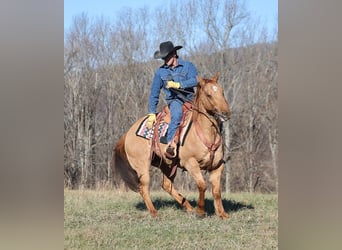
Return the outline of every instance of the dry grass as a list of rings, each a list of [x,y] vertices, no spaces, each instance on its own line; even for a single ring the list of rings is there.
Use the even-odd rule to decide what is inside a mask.
[[[207,216],[202,219],[193,214],[187,214],[166,192],[152,192],[151,197],[159,213],[157,218],[151,218],[139,194],[133,192],[109,191],[73,191],[65,190],[65,199],[64,232],[65,238],[64,245],[65,249],[264,249],[277,249],[278,239],[278,214],[277,195],[251,194],[237,194],[223,195],[223,202],[225,209],[230,213],[231,219],[224,221],[218,218],[214,213],[213,202],[210,192],[206,192],[206,208]],[[197,193],[186,193],[185,195],[192,205],[196,205]]]

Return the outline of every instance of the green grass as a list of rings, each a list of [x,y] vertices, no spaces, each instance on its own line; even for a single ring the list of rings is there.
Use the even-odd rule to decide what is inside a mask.
[[[158,212],[158,218],[151,218],[139,194],[132,192],[122,192],[117,190],[109,191],[73,191],[65,190],[64,213],[64,249],[178,249],[277,249],[278,241],[278,214],[277,195],[255,194],[223,194],[223,204],[226,210],[230,215],[230,219],[222,220],[215,215],[211,193],[206,191],[206,208],[207,216],[201,219],[194,214],[187,214],[166,192],[151,192],[151,198]],[[183,193],[193,206],[196,206],[198,193]]]

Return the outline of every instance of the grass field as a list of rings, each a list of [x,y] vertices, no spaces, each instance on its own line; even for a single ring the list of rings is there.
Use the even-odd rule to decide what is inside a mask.
[[[158,218],[151,218],[139,194],[133,192],[109,191],[75,191],[65,190],[64,195],[64,249],[178,249],[278,249],[278,202],[277,195],[261,194],[223,194],[223,204],[226,210],[230,215],[230,219],[223,221],[215,215],[211,193],[206,191],[206,208],[207,216],[202,219],[193,214],[188,214],[164,191],[150,193],[152,200],[158,212]],[[197,201],[197,193],[183,193],[194,207]]]

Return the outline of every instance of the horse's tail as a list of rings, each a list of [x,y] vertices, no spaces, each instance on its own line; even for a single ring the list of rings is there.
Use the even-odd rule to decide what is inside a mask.
[[[139,179],[137,173],[131,166],[128,161],[127,156],[125,149],[125,142],[126,134],[124,134],[120,139],[113,150],[112,163],[112,168],[114,177],[115,175],[116,177],[118,172],[119,174],[129,188],[134,191],[137,192],[139,191]]]

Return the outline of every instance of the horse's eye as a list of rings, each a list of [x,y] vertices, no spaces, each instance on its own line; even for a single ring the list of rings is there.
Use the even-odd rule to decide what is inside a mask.
[[[205,95],[209,98],[213,97],[209,94],[207,94]]]

